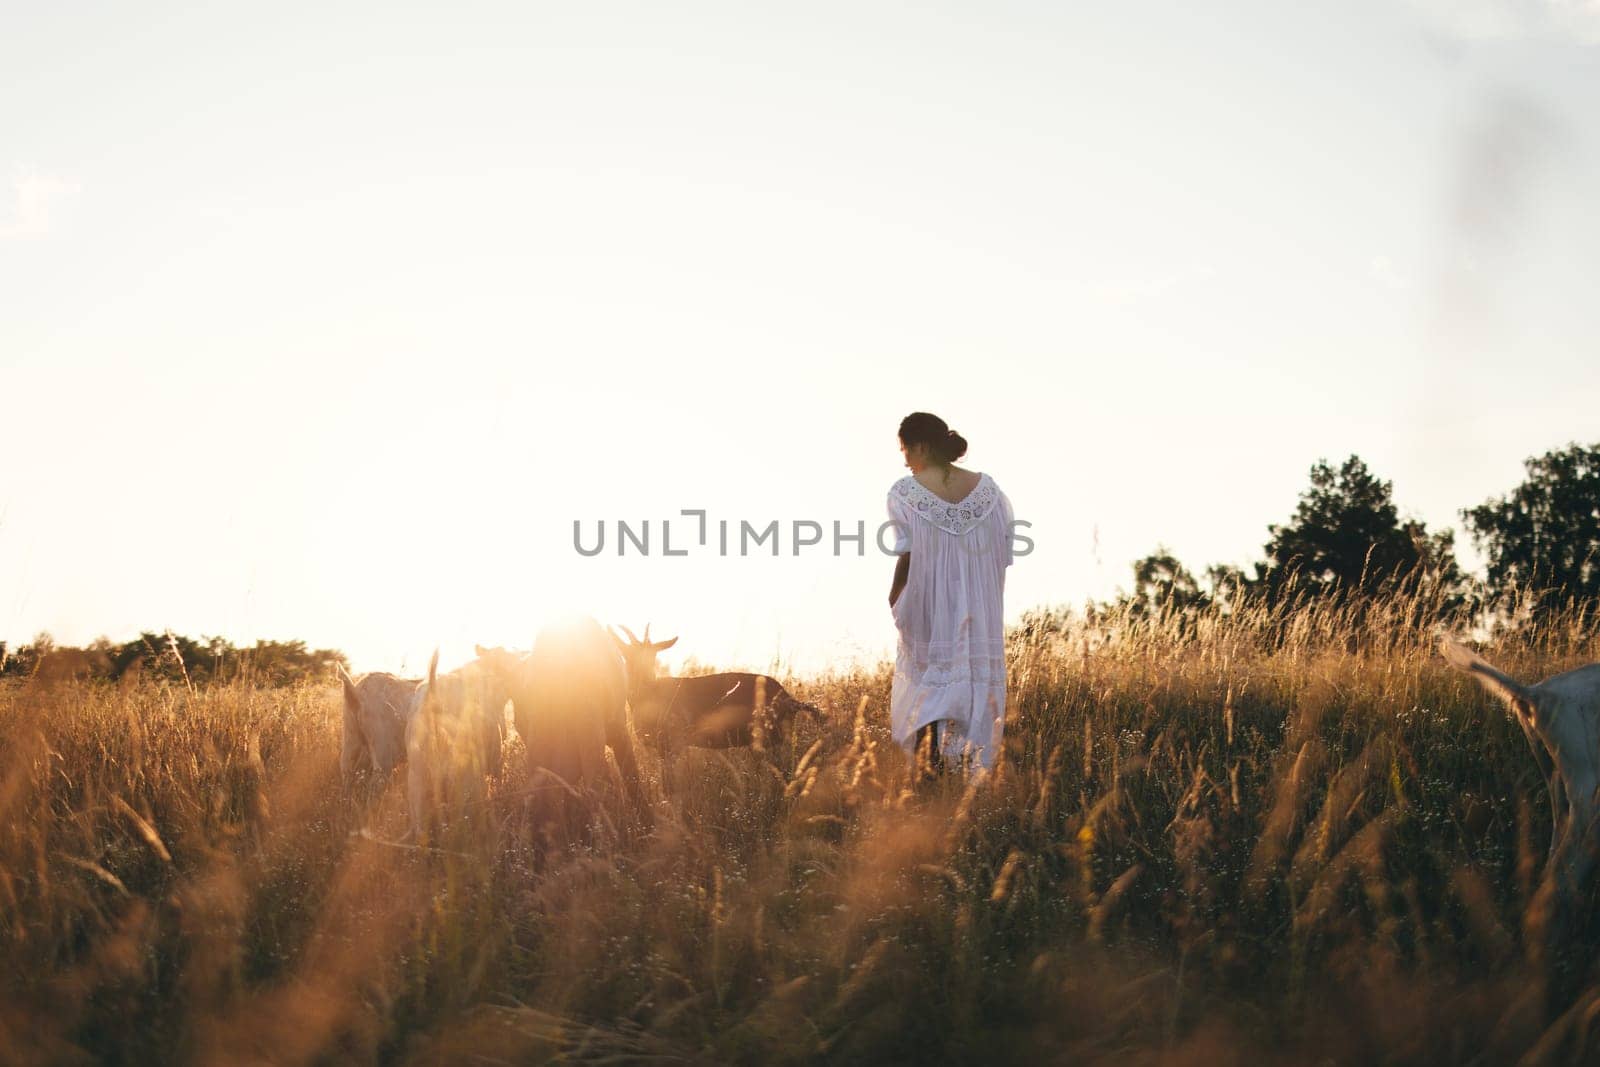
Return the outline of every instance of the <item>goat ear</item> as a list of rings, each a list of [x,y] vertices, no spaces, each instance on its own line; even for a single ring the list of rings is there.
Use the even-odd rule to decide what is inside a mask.
[[[342,665],[338,665],[338,672],[342,685],[344,700],[347,706],[353,709],[358,709],[361,703],[359,693],[351,677]]]
[[[475,643],[474,650],[475,648],[475,655],[480,658],[484,657],[489,651],[482,646]]]
[[[652,650],[658,652],[671,647],[677,643],[679,637],[675,637],[664,641],[656,642],[651,645]]]

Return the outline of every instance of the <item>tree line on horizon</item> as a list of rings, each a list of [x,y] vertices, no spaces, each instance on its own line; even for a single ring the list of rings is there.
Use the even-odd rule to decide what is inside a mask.
[[[1133,586],[1108,603],[1088,605],[1091,612],[1120,611],[1134,616],[1193,615],[1208,609],[1227,610],[1241,603],[1353,600],[1393,591],[1428,592],[1441,615],[1467,609],[1514,624],[1534,619],[1542,608],[1568,608],[1592,624],[1600,607],[1600,445],[1573,444],[1524,461],[1526,478],[1509,492],[1458,512],[1475,545],[1485,556],[1486,574],[1481,579],[1464,573],[1456,557],[1454,529],[1430,531],[1422,521],[1403,517],[1394,500],[1391,482],[1378,478],[1355,453],[1336,466],[1321,458],[1310,469],[1310,483],[1287,522],[1269,525],[1262,558],[1247,569],[1214,563],[1197,576],[1164,545],[1132,564]],[[1059,628],[1066,618],[1065,608],[1027,612],[1022,629]]]
[[[335,664],[349,668],[345,654],[335,649],[308,649],[304,641],[259,640],[252,646],[237,647],[223,637],[203,637],[199,640],[169,632],[142,632],[138,638],[117,645],[104,636],[83,647],[59,646],[47,632],[11,651],[0,641],[0,676],[33,677],[50,682],[101,681],[127,683],[147,679],[190,687],[243,681],[261,687],[281,687],[308,680],[327,680]]]
[[[1352,600],[1398,590],[1429,593],[1440,614],[1466,609],[1498,614],[1502,622],[1527,622],[1544,606],[1570,609],[1592,625],[1600,615],[1600,445],[1572,445],[1525,460],[1526,479],[1506,494],[1460,511],[1464,526],[1487,561],[1482,580],[1465,574],[1456,558],[1454,529],[1430,531],[1422,521],[1403,517],[1393,498],[1392,483],[1376,476],[1354,453],[1336,467],[1321,458],[1310,469],[1310,483],[1287,522],[1269,525],[1263,558],[1246,569],[1224,564],[1209,565],[1199,578],[1163,545],[1133,564],[1133,587],[1107,604],[1089,604],[1091,612],[1118,611],[1131,616],[1195,615],[1204,610],[1228,610],[1241,603]],[[116,681],[151,678],[188,686],[247,680],[266,687],[327,678],[334,664],[349,666],[342,651],[307,648],[303,641],[262,641],[241,648],[220,637],[189,638],[169,632],[145,634],[118,645],[103,637],[82,648],[58,646],[47,632],[12,651],[0,641],[0,676]],[[1064,627],[1068,610],[1043,608],[1025,611],[1019,633]],[[1517,611],[1504,609],[1514,599]]]

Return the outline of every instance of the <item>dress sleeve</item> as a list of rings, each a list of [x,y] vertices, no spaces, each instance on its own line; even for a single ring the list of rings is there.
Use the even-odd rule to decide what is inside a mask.
[[[904,554],[910,551],[911,547],[910,515],[903,502],[892,489],[887,496],[887,512],[893,525],[894,537],[893,553],[897,555]]]

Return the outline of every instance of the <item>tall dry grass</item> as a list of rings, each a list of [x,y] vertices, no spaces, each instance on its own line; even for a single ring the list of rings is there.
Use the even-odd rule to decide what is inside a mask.
[[[1600,982],[1580,974],[1576,1007],[1551,1025],[1522,957],[1520,925],[1548,839],[1549,815],[1526,742],[1497,706],[1434,658],[1429,597],[1400,594],[1349,606],[1244,604],[1229,614],[1076,617],[1013,641],[1007,754],[997,775],[977,789],[954,777],[918,792],[885,729],[888,669],[794,680],[792,690],[830,713],[779,754],[690,752],[647,829],[619,796],[602,797],[577,844],[550,840],[515,751],[488,804],[427,852],[396,846],[405,822],[398,784],[357,802],[338,786],[338,689],[5,688],[0,707],[0,1062],[538,1062],[546,1060],[756,1062],[1489,1063],[1530,1055],[1562,1063],[1600,1055],[1591,1020]],[[1579,621],[1556,615],[1492,651],[1504,669],[1530,680],[1600,657]]]

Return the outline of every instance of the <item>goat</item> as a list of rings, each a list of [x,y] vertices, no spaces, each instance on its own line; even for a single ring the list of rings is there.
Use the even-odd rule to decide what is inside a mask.
[[[418,708],[419,690],[426,685],[425,679],[406,679],[384,672],[372,672],[353,679],[341,665],[337,667],[344,693],[344,716],[340,771],[347,786],[351,784],[357,771],[370,770],[383,780],[407,760],[406,729],[412,715]],[[503,767],[504,709],[509,697],[503,686],[482,662],[473,662],[445,677],[458,676],[466,688],[461,703],[474,722],[480,765],[489,775],[498,775]]]
[[[405,738],[407,721],[414,710],[416,693],[423,680],[401,678],[385,672],[372,672],[355,679],[341,665],[337,668],[343,691],[343,733],[340,762],[342,778],[347,788],[353,785],[357,771],[372,771],[381,782],[406,760]]]
[[[451,673],[459,675],[469,692],[468,702],[475,712],[473,716],[483,768],[490,776],[499,776],[503,768],[503,750],[506,731],[505,708],[510,698],[509,693],[497,674],[491,670],[480,649],[478,657]],[[496,648],[493,652],[505,652]]]
[[[815,705],[795,699],[777,680],[769,676],[744,672],[728,672],[686,677],[657,676],[657,653],[676,644],[677,638],[652,643],[647,624],[642,640],[624,625],[625,640],[614,632],[610,633],[627,666],[628,700],[639,736],[653,743],[663,761],[663,782],[668,754],[680,745],[716,749],[751,746],[760,735],[763,748],[777,748],[797,712],[805,712],[821,722],[822,714]]]
[[[1600,849],[1600,717],[1600,663],[1560,673],[1531,686],[1522,685],[1452,639],[1440,637],[1440,650],[1452,667],[1468,673],[1511,710],[1528,743],[1545,782],[1551,805],[1552,833],[1544,875],[1528,913],[1530,951],[1536,963],[1553,974],[1552,960],[1567,947],[1572,922],[1593,878]]]
[[[545,627],[537,636],[532,652],[522,657],[499,649],[477,648],[480,659],[511,697],[515,725],[525,744],[530,771],[537,777],[542,771],[556,777],[556,784],[574,792],[609,777],[603,751],[610,748],[625,790],[641,817],[646,813],[627,715],[623,664],[598,622],[584,617]]]
[[[437,670],[439,654],[436,649],[431,659],[426,680],[415,690],[405,732],[408,805],[413,839],[426,844],[434,827],[487,802],[485,783],[491,749],[487,742],[484,722],[498,713],[503,719],[504,699],[496,708],[485,708],[481,702],[483,691],[476,673],[459,670],[442,675]],[[498,743],[491,750],[498,755]]]

